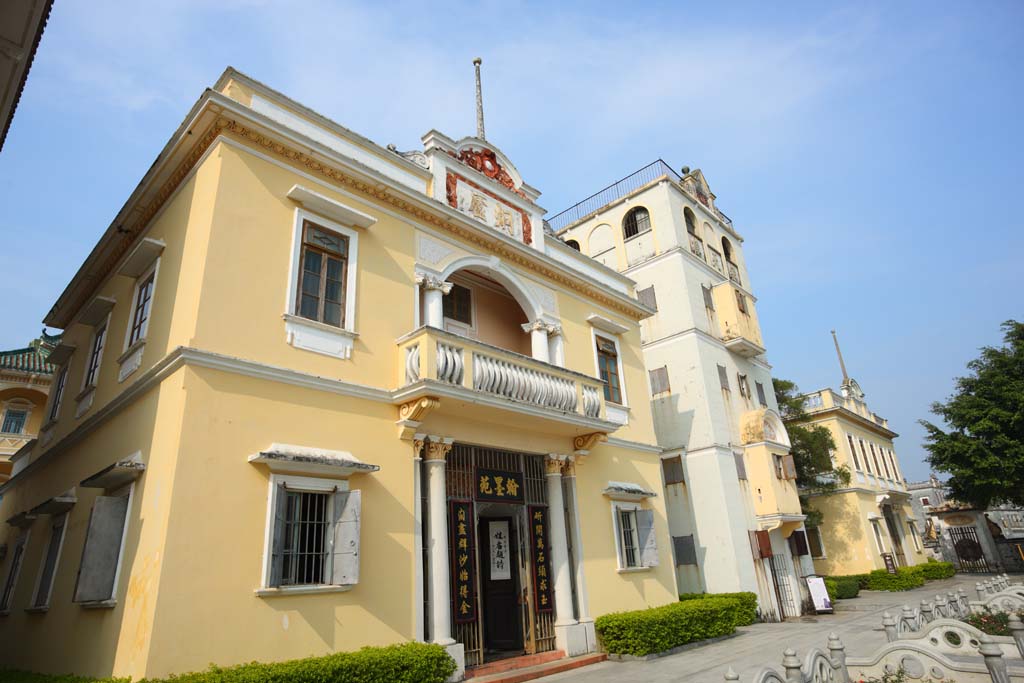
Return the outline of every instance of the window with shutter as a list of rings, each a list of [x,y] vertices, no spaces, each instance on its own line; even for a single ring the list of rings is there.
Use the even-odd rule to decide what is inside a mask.
[[[741,452],[734,452],[734,456],[736,465],[738,479],[743,480],[748,480],[745,464],[744,454]]]
[[[812,557],[816,559],[825,557],[825,552],[823,546],[820,530],[816,527],[806,529],[807,540],[809,551]]]
[[[334,585],[353,585],[359,583],[359,555],[360,533],[361,493],[358,489],[346,492],[338,492],[334,494],[333,514],[334,526],[333,530],[330,583]]]
[[[48,543],[33,602],[33,607],[45,607],[49,605],[53,582],[66,528],[67,514],[65,513],[52,521]]]
[[[663,366],[649,371],[652,395],[661,393],[670,392],[669,375],[668,377],[667,366]]]
[[[615,513],[618,539],[619,559],[620,568],[633,568],[639,566],[639,544],[637,528],[637,508],[618,508]]]
[[[641,566],[646,567],[657,567],[659,564],[654,524],[653,510],[639,509],[636,512],[637,533],[639,542],[640,552]]]
[[[741,291],[736,290],[735,292],[737,303],[738,310],[743,314],[747,314],[748,312],[747,304],[745,295]]]
[[[25,548],[28,538],[29,532],[24,530],[16,542],[13,549],[7,576],[5,581],[2,595],[0,595],[0,612],[7,613],[11,608],[14,593],[19,576],[24,557]]]
[[[785,479],[794,480],[797,478],[797,474],[796,470],[794,456],[787,454],[782,459]]]
[[[737,373],[737,382],[738,388],[740,395],[746,398],[750,398],[749,382],[748,384],[747,376],[743,374]]]
[[[637,297],[640,303],[652,309],[657,310],[657,302],[654,285],[637,291]]]
[[[129,491],[125,491],[122,495],[98,496],[95,500],[92,508],[73,601],[79,603],[105,602],[115,598],[115,583],[128,516]]]
[[[765,390],[763,384],[759,382],[755,382],[756,391],[759,403],[762,407],[767,407],[767,403],[766,399]]]
[[[598,336],[596,340],[599,375],[604,385],[605,400],[618,404],[623,404],[619,371],[619,361],[617,348],[614,342]]]
[[[674,549],[676,566],[693,565],[697,565],[696,549],[693,535],[687,535],[685,536],[676,536],[672,538]]]
[[[771,539],[768,531],[764,530],[755,531],[759,557],[762,559],[772,557]]]
[[[717,365],[718,373],[720,381],[720,386],[722,390],[728,391],[730,390],[727,370],[725,366],[721,365]]]
[[[792,554],[798,556],[805,556],[809,554],[808,549],[807,539],[802,530],[794,530],[789,538],[790,545]]]
[[[713,311],[715,310],[711,289],[703,285],[701,287],[705,306],[708,310]]]
[[[681,460],[681,456],[673,456],[675,457],[663,458],[662,462],[663,473],[666,485],[681,483],[685,483],[683,469]]]

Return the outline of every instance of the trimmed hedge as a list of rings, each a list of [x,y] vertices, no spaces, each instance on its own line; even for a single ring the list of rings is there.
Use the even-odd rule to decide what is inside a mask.
[[[831,577],[836,586],[835,597],[838,599],[848,599],[855,598],[859,595],[860,587],[858,579],[854,577],[839,576],[841,577]]]
[[[374,683],[381,681],[400,683],[442,683],[456,670],[456,664],[443,648],[437,645],[420,643],[405,643],[383,647],[367,647],[356,651],[275,663],[251,663],[228,667],[211,666],[207,671],[174,675],[166,679],[143,679],[149,683]],[[128,679],[92,679],[73,676],[51,676],[18,671],[0,671],[0,683],[123,683]]]
[[[823,581],[826,589],[829,600],[832,603],[833,607],[838,599],[838,583],[837,579],[829,577],[824,577]]]
[[[874,570],[868,574],[868,590],[874,590],[896,592],[906,591],[925,585],[925,578],[922,572],[914,567],[899,567],[894,575],[884,569]]]
[[[756,623],[758,618],[758,610],[757,595],[752,592],[746,591],[744,592],[722,593],[709,594],[707,593],[687,593],[679,595],[679,600],[683,601],[699,599],[716,598],[730,598],[738,600],[741,606],[741,611],[740,620],[736,626],[749,625]]]
[[[690,599],[664,606],[635,611],[606,614],[595,619],[595,628],[605,650],[612,654],[643,656],[666,651],[684,644],[731,634],[747,618],[744,605],[736,598],[707,597],[702,599]]]
[[[916,566],[922,573],[926,580],[936,580],[950,578],[954,576],[956,572],[955,566],[950,562],[940,562],[930,558],[927,562]]]
[[[928,562],[908,567],[899,567],[896,574],[890,574],[884,569],[880,569],[864,574],[850,575],[830,577],[846,588],[837,588],[837,598],[856,597],[856,591],[851,595],[843,595],[853,590],[848,586],[855,583],[859,589],[866,590],[895,591],[894,592],[910,590],[924,585],[925,581],[929,581],[949,578],[955,575],[956,570],[953,564],[948,562],[942,562],[929,558]]]

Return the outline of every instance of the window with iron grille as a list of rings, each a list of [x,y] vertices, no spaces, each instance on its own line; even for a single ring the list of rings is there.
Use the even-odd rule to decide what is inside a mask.
[[[282,565],[280,585],[312,585],[325,583],[325,568],[328,556],[328,531],[330,524],[328,516],[330,497],[328,493],[297,491],[287,491],[285,502],[284,536],[281,553]]]
[[[662,367],[653,369],[649,371],[652,395],[670,392],[670,387],[669,376],[667,370],[667,365]]]
[[[154,269],[141,282],[137,288],[128,344],[130,346],[146,337],[150,315],[156,274]]]
[[[640,303],[652,309],[657,310],[657,302],[654,285],[637,291],[637,297]]]
[[[717,365],[718,373],[720,381],[720,386],[722,390],[728,391],[730,390],[727,370],[725,366],[721,365]]]
[[[740,395],[746,398],[750,398],[750,392],[748,380],[746,375],[744,374],[737,373],[737,378],[738,388]]]
[[[299,283],[296,307],[298,316],[336,327],[345,327],[346,288],[349,246],[348,238],[325,229],[308,221],[303,222],[303,239],[299,270]]]
[[[756,392],[759,403],[762,407],[767,407],[766,396],[764,386],[762,383],[755,381]]]
[[[662,462],[663,473],[666,485],[684,483],[684,475],[681,460],[681,456],[673,456],[675,457],[663,458]]]
[[[715,309],[711,289],[703,285],[701,285],[702,292],[705,306],[707,310],[714,311]]]
[[[600,378],[603,382],[605,399],[617,404],[622,404],[621,380],[619,375],[618,354],[615,342],[601,337],[596,338],[598,367]]]
[[[8,408],[5,413],[2,425],[0,432],[10,434],[22,434],[28,414],[27,410]]]
[[[467,287],[454,283],[449,293],[443,296],[443,316],[448,319],[471,326],[473,325],[472,314],[472,290]]]
[[[639,567],[639,545],[637,531],[636,510],[628,509],[618,509],[620,552],[623,568]]]
[[[53,399],[49,416],[50,421],[56,420],[59,412],[60,405],[66,382],[68,369],[66,366],[61,369],[56,385]]]
[[[628,212],[623,221],[623,233],[625,240],[642,233],[650,230],[650,218],[647,209],[643,207],[637,207]]]
[[[94,336],[91,350],[88,361],[88,365],[85,377],[84,387],[90,387],[95,386],[98,371],[102,357],[107,329],[106,324],[98,330]]]

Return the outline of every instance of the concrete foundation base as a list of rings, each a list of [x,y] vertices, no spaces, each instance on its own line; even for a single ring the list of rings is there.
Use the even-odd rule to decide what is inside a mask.
[[[570,657],[581,655],[596,650],[596,637],[592,650],[588,636],[588,624],[573,623],[562,625],[556,624],[554,628],[555,632],[556,647],[564,652]],[[593,632],[593,622],[589,622],[590,631]]]
[[[461,643],[454,643],[449,645],[444,646],[446,651],[454,660],[457,666],[455,672],[447,679],[447,683],[452,683],[465,680],[465,662],[464,645]]]

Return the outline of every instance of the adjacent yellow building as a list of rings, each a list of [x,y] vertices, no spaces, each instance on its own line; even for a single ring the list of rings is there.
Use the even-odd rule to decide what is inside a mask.
[[[482,133],[456,140],[432,129],[412,153],[381,147],[230,68],[196,103],[45,318],[65,335],[54,353],[64,390],[52,392],[38,436],[14,455],[14,477],[0,488],[0,541],[7,550],[0,564],[0,662],[19,669],[142,678],[254,660],[278,660],[410,640],[439,642],[468,667],[497,656],[558,650],[570,656],[596,649],[592,619],[607,612],[664,604],[677,599],[661,475],[638,326],[652,311],[636,299],[633,282],[545,234],[538,192]]]
[[[0,352],[0,484],[10,478],[12,466],[11,457],[36,436],[44,421],[44,410],[54,377],[56,367],[49,361],[49,354],[60,341],[60,335],[51,336],[43,332],[41,336],[30,343],[27,347]]]
[[[825,575],[857,574],[887,568],[887,560],[897,567],[919,564],[927,559],[922,547],[921,530],[917,528],[911,500],[892,441],[899,435],[888,428],[888,421],[869,410],[859,384],[849,377],[836,339],[835,343],[843,375],[840,392],[824,389],[802,395],[806,417],[800,424],[826,427],[831,433],[837,448],[833,455],[834,467],[846,466],[851,474],[851,484],[832,493],[810,496],[810,504],[824,515],[820,526],[808,529],[808,543],[817,573]]]

